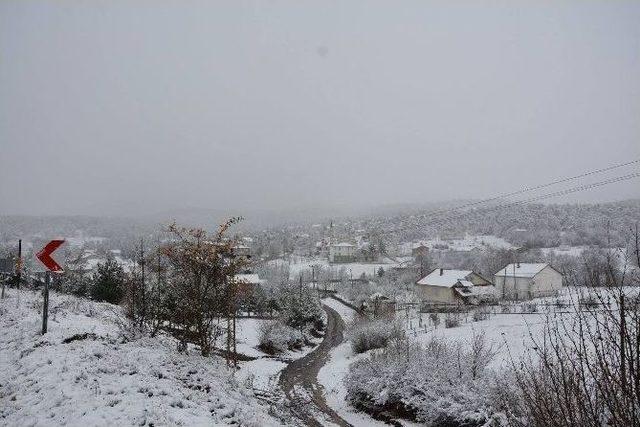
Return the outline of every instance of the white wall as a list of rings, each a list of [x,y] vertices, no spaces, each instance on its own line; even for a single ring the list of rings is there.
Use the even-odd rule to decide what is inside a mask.
[[[550,267],[548,265],[534,277],[530,278],[508,276],[494,276],[494,281],[498,298],[510,300],[526,300],[532,298],[556,295],[562,287],[562,275]]]

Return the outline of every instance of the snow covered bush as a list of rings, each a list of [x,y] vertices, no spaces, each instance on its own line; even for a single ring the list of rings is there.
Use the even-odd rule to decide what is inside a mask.
[[[281,322],[290,327],[296,329],[302,329],[306,330],[310,328],[321,331],[324,327],[324,313],[317,295],[305,288],[295,285],[285,283],[278,286],[275,290],[275,304],[277,308]]]
[[[490,316],[490,312],[488,308],[489,307],[479,307],[478,309],[474,311],[473,316],[473,321],[475,322],[479,321],[488,320]]]
[[[354,353],[362,353],[372,349],[385,347],[392,339],[400,339],[404,337],[404,331],[399,323],[381,319],[375,320],[370,320],[362,318],[355,321],[352,325],[348,333],[348,337],[351,342],[351,346]]]
[[[302,348],[305,342],[304,333],[278,321],[260,323],[259,329],[259,348],[266,353],[271,354],[277,354],[282,353],[288,350],[297,350]]]
[[[495,353],[480,333],[469,346],[464,347],[434,338],[424,346],[407,340],[398,340],[391,343],[380,353],[374,353],[368,358],[357,361],[351,365],[345,380],[348,401],[355,407],[376,416],[385,413],[430,425],[450,425],[481,426],[491,421],[496,425],[500,425],[499,419],[495,417],[488,391],[493,385],[493,374],[485,368]]]
[[[454,314],[448,313],[445,319],[445,326],[446,328],[450,328],[459,327],[461,323],[460,317],[456,314]]]
[[[434,328],[437,328],[439,326],[440,322],[440,318],[438,314],[438,313],[433,312],[435,313],[430,313],[429,317],[431,321],[434,326]]]
[[[90,296],[96,301],[107,302],[114,304],[119,304],[123,297],[124,293],[124,283],[125,275],[121,266],[113,259],[109,259],[103,264],[98,264],[97,271],[94,275],[90,287]]]

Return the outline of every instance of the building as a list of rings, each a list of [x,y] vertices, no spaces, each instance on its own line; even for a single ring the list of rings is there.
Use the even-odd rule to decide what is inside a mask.
[[[357,249],[355,245],[348,243],[342,242],[344,243],[331,244],[329,247],[329,263],[339,263],[354,262],[356,258]]]
[[[419,243],[412,246],[412,256],[415,258],[425,257],[428,256],[429,252],[429,248],[426,244],[422,243]]]
[[[516,300],[525,300],[539,297],[543,297],[557,295],[563,284],[563,278],[561,274],[547,263],[513,263],[506,266],[494,275],[494,280],[498,297],[503,299]]]
[[[255,289],[259,287],[265,283],[265,281],[261,279],[258,274],[238,274],[234,276],[234,281],[236,284],[237,294],[240,298],[253,296]]]
[[[391,319],[395,318],[396,308],[396,302],[390,298],[379,293],[374,293],[366,300],[362,302],[361,311],[372,314],[374,318],[386,318]]]
[[[416,282],[416,292],[418,296],[424,303],[437,304],[456,304],[465,303],[474,304],[488,300],[495,299],[495,288],[491,282],[480,275],[470,270],[459,270],[438,268]]]
[[[249,246],[238,244],[239,245],[234,245],[232,248],[232,253],[237,257],[242,257],[246,259],[252,258],[251,257],[251,250]]]

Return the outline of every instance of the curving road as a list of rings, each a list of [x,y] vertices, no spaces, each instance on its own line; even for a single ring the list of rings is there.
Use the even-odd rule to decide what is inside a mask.
[[[279,383],[291,405],[292,412],[308,426],[322,426],[324,421],[345,427],[351,425],[343,419],[328,406],[324,397],[323,388],[317,381],[317,376],[319,371],[328,359],[330,350],[343,342],[343,333],[345,325],[341,317],[335,310],[323,305],[323,308],[327,314],[327,325],[323,341],[314,351],[303,357],[290,363],[281,373]]]

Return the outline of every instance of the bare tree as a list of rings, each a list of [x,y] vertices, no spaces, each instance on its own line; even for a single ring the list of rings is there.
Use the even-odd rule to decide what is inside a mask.
[[[226,237],[226,233],[232,225],[238,222],[241,218],[233,218],[220,226],[218,231],[211,237],[204,229],[179,227],[175,224],[170,225],[168,229],[174,240],[161,247],[160,251],[166,258],[168,262],[167,298],[166,309],[177,336],[183,343],[193,339],[199,346],[203,356],[209,355],[215,344],[216,339],[222,335],[223,331],[220,325],[224,318],[233,319],[235,315],[234,283],[232,279],[242,268],[246,261],[240,257],[236,258],[233,253],[234,241]],[[228,321],[227,337],[228,343],[235,342],[231,321]]]
[[[617,269],[615,263],[619,260],[611,255],[607,260],[607,268],[603,271],[601,265],[595,265],[596,271],[587,272],[590,285],[606,284],[606,287],[590,287],[572,298],[573,310],[569,313],[550,315],[541,339],[534,340],[533,353],[523,361],[514,364],[514,375],[519,399],[512,399],[512,413],[520,415],[515,417],[514,424],[541,426],[598,426],[605,425],[625,427],[640,426],[640,300],[636,291],[628,285],[638,285],[637,270]],[[638,257],[638,238],[636,229],[634,256]]]

